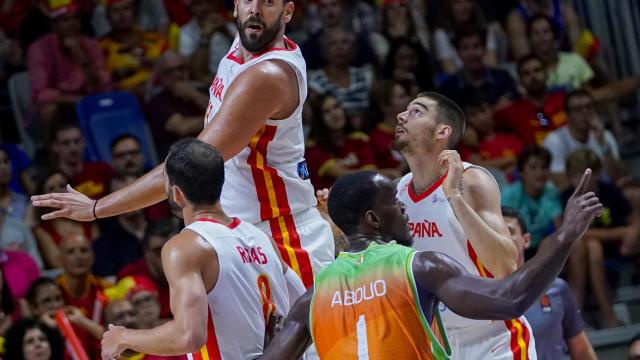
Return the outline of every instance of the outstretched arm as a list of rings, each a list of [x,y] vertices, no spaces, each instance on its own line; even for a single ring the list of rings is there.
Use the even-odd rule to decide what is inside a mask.
[[[312,288],[299,298],[290,311],[287,317],[283,328],[267,346],[261,359],[299,359],[304,353],[311,343],[311,339],[309,317],[310,305],[313,293],[313,288]]]
[[[280,61],[264,61],[239,75],[226,92],[222,107],[215,117],[204,129],[198,138],[216,147],[222,154],[225,159],[230,159],[241,151],[264,124],[266,119],[280,119],[288,117],[295,109],[299,101],[297,77],[290,66]],[[161,164],[132,184],[101,199],[95,208],[95,213],[99,218],[114,216],[146,207],[166,199],[163,177],[164,164]],[[94,221],[94,200],[68,188],[69,192],[35,196],[31,198],[35,206],[51,207],[59,209],[42,217],[46,220],[61,217],[65,217],[81,221]]]
[[[162,251],[162,262],[170,288],[170,303],[173,319],[153,329],[143,330],[128,329],[118,326],[109,325],[109,330],[104,335],[102,342],[102,358],[106,360],[117,357],[124,349],[130,349],[141,353],[166,356],[177,355],[198,351],[205,343],[207,336],[208,306],[203,274],[208,269],[214,268],[212,277],[216,278],[219,267],[217,257],[212,262],[213,249],[194,233],[188,231],[179,234],[166,243]]]
[[[552,236],[542,244],[536,256],[513,274],[501,280],[479,277],[468,274],[462,266],[444,254],[432,252],[422,252],[414,258],[413,268],[419,287],[433,294],[453,311],[462,316],[475,319],[510,319],[520,316],[544,291],[557,276],[564,264],[573,243],[583,235],[594,218],[602,212],[603,207],[594,193],[583,193],[591,171],[587,170],[575,192],[567,204],[563,226]]]

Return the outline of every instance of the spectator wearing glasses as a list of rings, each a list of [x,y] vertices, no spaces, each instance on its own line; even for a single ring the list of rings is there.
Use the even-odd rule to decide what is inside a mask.
[[[566,161],[570,154],[579,149],[589,149],[596,154],[604,165],[605,173],[610,180],[616,181],[624,175],[624,167],[621,161],[617,143],[612,133],[606,129],[594,109],[594,98],[589,92],[580,90],[568,93],[564,101],[568,124],[550,133],[544,142],[544,146],[552,153],[551,169],[553,181],[559,189],[566,189],[568,185],[568,180],[566,172]]]
[[[195,88],[190,81],[189,75],[183,57],[172,51],[167,51],[157,60],[154,72],[154,82],[158,87],[146,103],[144,107],[145,113],[150,125],[160,159],[166,157],[170,146],[179,139],[197,135],[203,128],[203,118],[208,106],[209,96]]]
[[[140,276],[152,280],[158,288],[158,296],[161,307],[160,318],[166,318],[171,317],[171,313],[169,303],[169,288],[162,265],[161,252],[163,245],[174,235],[179,231],[176,225],[172,220],[162,220],[151,223],[148,227],[142,242],[144,257],[126,266],[118,275],[119,280],[128,276]]]
[[[130,176],[138,177],[144,174],[145,171],[144,166],[144,156],[141,149],[140,141],[136,136],[129,134],[123,134],[113,139],[111,143],[111,163],[115,177]]]
[[[548,91],[546,85],[547,78],[545,66],[542,60],[533,54],[519,60],[517,66],[520,82],[525,91],[524,95],[509,106],[496,112],[496,121],[498,128],[517,134],[526,145],[533,144],[542,145],[545,139],[550,132],[566,124],[566,116],[563,102],[565,95],[564,91],[553,93]]]

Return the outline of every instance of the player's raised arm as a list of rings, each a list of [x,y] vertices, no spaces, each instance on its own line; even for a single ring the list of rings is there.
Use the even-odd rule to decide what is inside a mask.
[[[222,154],[224,159],[230,159],[243,149],[263,125],[266,119],[278,119],[285,118],[295,111],[299,101],[297,78],[292,67],[279,60],[261,62],[243,73],[229,86],[220,110],[199,136],[200,139],[216,147]],[[32,196],[33,206],[52,207],[58,210],[43,216],[45,220],[64,217],[80,221],[93,221],[96,217],[100,218],[113,216],[147,207],[165,199],[163,176],[163,163],[132,184],[101,199],[97,202],[69,187],[67,193],[58,193]]]
[[[500,201],[500,194],[497,184],[488,173],[480,169],[470,168],[465,171],[458,153],[454,150],[445,150],[438,156],[439,164],[448,166],[447,177],[443,185],[443,189],[452,208],[458,220],[465,230],[470,242],[483,264],[494,276],[501,278],[513,272],[516,268],[517,251],[502,216]]]
[[[104,334],[102,342],[102,356],[104,360],[115,358],[125,349],[129,349],[142,353],[169,356],[195,352],[203,346],[207,338],[207,314],[208,310],[207,295],[203,279],[204,268],[214,268],[216,279],[219,266],[217,259],[212,263],[211,259],[212,249],[192,231],[186,231],[177,235],[164,245],[162,252],[162,263],[170,288],[170,303],[173,319],[153,329],[145,330],[128,329],[118,326],[109,326],[109,330]]]
[[[267,346],[262,356],[258,358],[263,360],[276,359],[274,360],[300,359],[312,341],[309,326],[309,318],[310,306],[313,294],[313,287],[298,299],[291,309],[285,321],[283,329],[279,331],[273,339]]]
[[[563,226],[543,244],[535,257],[514,273],[501,280],[489,279],[471,275],[460,265],[445,255],[433,252],[424,252],[415,256],[413,268],[419,286],[433,294],[453,311],[465,317],[477,319],[491,319],[495,320],[510,319],[520,316],[544,291],[557,276],[564,264],[573,243],[581,237],[588,228],[594,218],[602,212],[603,207],[593,192],[585,193],[586,184],[591,174],[588,169],[583,176],[581,182],[567,204]]]

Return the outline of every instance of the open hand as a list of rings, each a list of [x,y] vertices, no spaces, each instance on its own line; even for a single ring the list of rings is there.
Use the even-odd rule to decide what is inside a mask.
[[[438,157],[438,162],[442,167],[447,166],[448,170],[446,178],[443,183],[443,190],[447,198],[457,195],[463,195],[463,184],[462,186],[464,168],[463,164],[457,151],[453,150],[443,150]]]
[[[596,195],[592,192],[586,192],[587,185],[592,174],[591,169],[587,169],[583,175],[578,186],[568,201],[565,210],[563,225],[564,230],[568,233],[568,238],[573,241],[582,237],[589,227],[595,217],[600,216],[604,208]]]
[[[31,197],[32,202],[34,207],[49,207],[57,210],[42,216],[42,220],[49,220],[63,217],[78,221],[90,221],[95,220],[93,213],[94,200],[79,192],[74,189],[69,185],[67,185],[67,193],[54,193],[42,195],[36,195]]]
[[[101,343],[102,347],[101,355],[103,360],[110,360],[118,357],[125,349],[122,340],[125,328],[121,326],[115,326],[110,324],[107,331],[103,334],[103,338]]]

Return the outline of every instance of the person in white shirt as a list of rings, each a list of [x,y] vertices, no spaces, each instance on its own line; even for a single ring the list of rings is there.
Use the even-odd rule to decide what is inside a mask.
[[[594,99],[592,94],[584,90],[577,90],[566,95],[564,105],[567,117],[567,125],[557,129],[549,134],[544,141],[544,147],[548,149],[552,155],[550,170],[552,174],[552,179],[558,189],[565,189],[568,185],[566,170],[566,161],[570,154],[579,149],[590,149],[600,158],[605,166],[605,172],[609,179],[615,181],[622,177],[624,170],[620,157],[618,145],[612,133],[605,128],[594,109]]]
[[[216,73],[221,60],[227,53],[234,39],[236,32],[234,24],[226,20],[220,12],[216,0],[192,0],[188,2],[192,18],[189,22],[182,26],[180,30],[179,46],[178,53],[188,60],[190,71],[195,79],[207,84],[211,83],[212,75]]]

